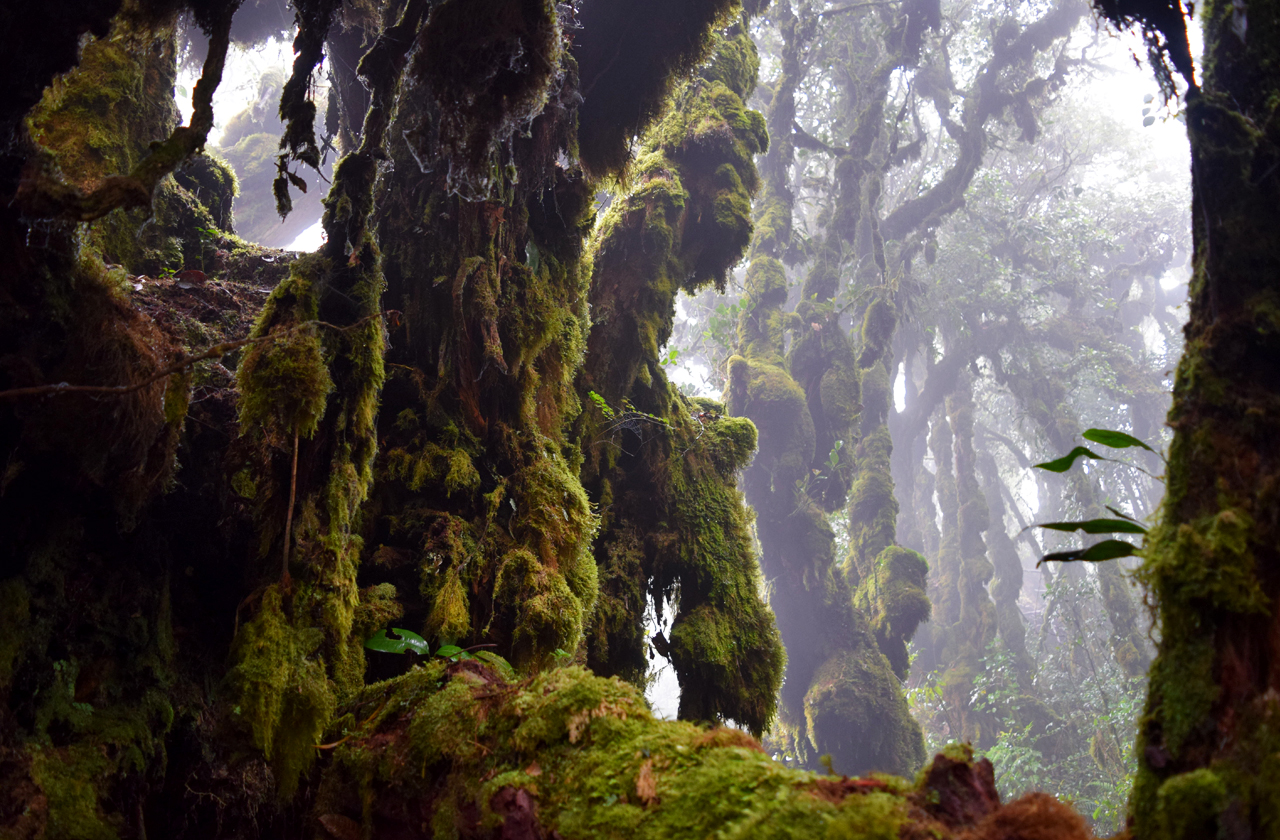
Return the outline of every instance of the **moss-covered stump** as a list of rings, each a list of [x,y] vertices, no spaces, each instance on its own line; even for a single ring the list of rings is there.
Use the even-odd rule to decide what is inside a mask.
[[[970,838],[1089,838],[1080,816],[1050,797],[1037,793],[1001,807],[989,763],[959,746],[942,755],[913,783],[887,776],[861,778],[826,776],[787,768],[771,759],[753,738],[737,730],[654,720],[637,689],[619,680],[596,677],[576,666],[558,669],[518,682],[501,660],[448,662],[437,658],[396,679],[368,687],[348,704],[332,729],[312,814],[314,837],[671,838],[697,837],[754,838]]]

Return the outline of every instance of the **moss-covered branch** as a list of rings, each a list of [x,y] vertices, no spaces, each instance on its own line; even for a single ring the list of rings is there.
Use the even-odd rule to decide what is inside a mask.
[[[17,193],[16,200],[27,215],[37,218],[56,218],[84,222],[99,219],[116,209],[151,206],[152,197],[158,185],[180,165],[203,149],[213,124],[212,98],[222,78],[229,43],[232,18],[239,3],[233,2],[220,7],[211,25],[209,51],[200,77],[193,92],[193,114],[190,126],[176,127],[167,139],[153,143],[149,153],[126,175],[107,176],[87,194],[78,186],[61,181],[37,161],[33,161]]]

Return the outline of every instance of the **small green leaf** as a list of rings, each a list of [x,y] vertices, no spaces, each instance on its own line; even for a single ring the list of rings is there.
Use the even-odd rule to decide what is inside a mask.
[[[1032,465],[1037,468],[1058,473],[1063,473],[1070,469],[1078,458],[1087,457],[1097,460],[1109,460],[1084,447],[1075,447],[1070,453],[1052,461]]]
[[[435,652],[437,656],[450,657],[454,657],[464,652],[463,649],[456,645],[444,645]]]
[[[1068,532],[1080,530],[1087,534],[1122,533],[1144,534],[1148,531],[1140,524],[1130,519],[1114,519],[1100,518],[1090,520],[1065,522],[1039,523],[1036,527]]]
[[[1155,116],[1148,116],[1143,119],[1143,126],[1148,127],[1155,122]]]
[[[392,632],[403,638],[395,639],[388,636],[386,630],[381,630],[365,642],[365,647],[377,651],[391,653],[404,653],[410,651],[424,655],[430,655],[429,646],[425,639],[415,633],[399,628],[393,628]]]
[[[1092,428],[1085,431],[1081,436],[1087,440],[1114,448],[1124,448],[1136,446],[1154,452],[1152,448],[1144,442],[1134,436],[1118,431]]]
[[[1137,546],[1121,540],[1105,540],[1087,548],[1053,553],[1045,555],[1040,562],[1052,561],[1065,562],[1083,561],[1088,562],[1099,562],[1127,556],[1136,556],[1138,552]]]

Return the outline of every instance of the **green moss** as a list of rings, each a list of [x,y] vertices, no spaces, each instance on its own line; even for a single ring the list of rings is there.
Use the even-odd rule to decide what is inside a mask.
[[[1169,610],[1201,604],[1226,611],[1246,614],[1265,612],[1268,602],[1258,582],[1251,540],[1255,527],[1252,517],[1239,508],[1226,507],[1214,515],[1194,522],[1154,529],[1148,540],[1150,558],[1139,571],[1139,579],[1150,586],[1158,587]]]
[[[280,586],[272,585],[263,592],[257,615],[238,632],[231,652],[232,666],[226,677],[238,724],[248,732],[254,744],[271,761],[281,796],[288,799],[296,789],[300,776],[308,770],[314,759],[317,745],[336,708],[336,697],[322,661],[314,657],[326,636],[321,628],[293,622],[285,615]]]
[[[433,662],[393,681],[364,689],[340,723],[347,733],[325,773],[315,808],[317,814],[339,814],[383,831],[419,816],[428,801],[436,836],[464,835],[479,825],[497,829],[508,817],[502,803],[520,796],[525,804],[514,820],[530,820],[543,835],[615,838],[719,837],[896,839],[910,818],[925,831],[943,829],[917,806],[940,796],[922,780],[917,787],[885,777],[859,782],[824,778],[775,763],[750,736],[728,729],[707,730],[689,723],[654,721],[637,689],[616,680],[602,679],[576,667],[559,668],[514,685],[490,670],[464,663],[448,666]]]
[[[361,640],[366,639],[377,631],[391,626],[392,622],[402,617],[404,613],[404,608],[397,598],[397,589],[392,583],[381,583],[360,590],[359,603],[352,622],[352,633],[355,638]]]
[[[442,582],[434,595],[434,601],[426,625],[426,630],[429,638],[438,638],[441,643],[452,643],[467,637],[471,629],[469,601],[457,566],[452,566],[445,574]]]
[[[101,787],[113,768],[108,758],[91,744],[62,749],[38,748],[31,750],[31,777],[46,798],[47,822],[45,836],[61,838],[83,838],[87,840],[118,840],[123,820],[104,811],[100,797]]]
[[[861,339],[866,352],[874,352],[878,355],[882,354],[891,340],[897,325],[897,312],[892,302],[884,296],[877,296],[869,306],[864,316]],[[869,366],[863,363],[863,367]]]
[[[166,423],[175,427],[180,427],[185,419],[188,411],[190,399],[191,375],[187,374],[175,374],[170,376],[167,383],[164,398],[164,414]]]
[[[1162,783],[1157,794],[1157,823],[1159,840],[1191,840],[1220,836],[1219,818],[1228,800],[1227,788],[1221,779],[1209,768],[1202,768],[1171,777]]]
[[[804,712],[807,738],[814,749],[828,750],[835,755],[859,756],[864,766],[884,767],[886,772],[908,774],[922,766],[926,758],[921,731],[911,718],[898,680],[876,647],[832,655],[815,673],[804,698]]]
[[[423,442],[417,436],[409,446],[392,450],[385,455],[386,470],[389,477],[402,481],[411,491],[418,492],[434,484],[442,485],[448,498],[458,494],[470,494],[479,488],[481,481],[470,454],[465,449],[446,449],[430,442]]]
[[[759,55],[754,42],[744,27],[736,26],[728,33],[719,36],[714,47],[714,60],[698,70],[698,74],[704,79],[721,82],[738,96],[745,101],[756,87],[760,63]]]
[[[244,500],[252,500],[256,498],[258,489],[252,470],[245,467],[233,473],[229,482],[231,489]]]
[[[877,637],[877,643],[900,679],[905,679],[910,661],[906,646],[921,623],[928,620],[932,607],[927,594],[928,565],[924,557],[915,551],[894,545],[886,547],[876,558],[874,572],[864,578],[855,593],[855,605],[866,614]]]
[[[564,574],[555,568],[545,566],[528,549],[515,549],[506,555],[498,569],[494,585],[494,599],[506,610],[513,614],[513,631],[511,643],[514,661],[518,668],[530,670],[546,667],[552,660],[555,650],[575,650],[581,638],[587,613],[581,600],[571,589]]]
[[[548,445],[540,458],[536,458],[512,479],[517,505],[517,534],[525,544],[535,546],[541,563],[557,570],[579,605],[577,622],[584,622],[589,616],[594,605],[598,583],[595,563],[591,553],[591,541],[598,527],[598,519],[592,511],[584,489],[566,461],[555,449]],[[570,647],[576,647],[578,634],[574,633]]]
[[[318,304],[314,287],[320,274],[328,269],[327,261],[312,254],[293,262],[289,279],[273,290],[255,328],[255,335],[273,336],[247,349],[237,369],[237,381],[241,394],[239,418],[242,430],[260,429],[271,438],[286,441],[296,434],[309,438],[316,432],[325,410],[327,399],[334,386],[326,362],[324,347],[316,327],[298,325],[318,318]]]
[[[709,438],[706,448],[718,471],[727,477],[746,466],[756,451],[758,436],[756,426],[751,421],[744,418],[723,417],[704,426],[705,433]]]

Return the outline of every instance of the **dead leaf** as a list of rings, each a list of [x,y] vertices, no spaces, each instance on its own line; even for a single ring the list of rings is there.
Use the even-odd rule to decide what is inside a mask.
[[[639,799],[646,805],[650,804],[656,797],[656,778],[653,772],[653,759],[648,759],[642,765],[636,779],[636,792]]]
[[[535,777],[540,776],[543,772],[538,763],[534,760],[525,770],[526,775]]]

